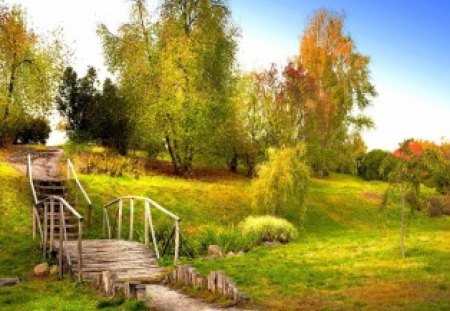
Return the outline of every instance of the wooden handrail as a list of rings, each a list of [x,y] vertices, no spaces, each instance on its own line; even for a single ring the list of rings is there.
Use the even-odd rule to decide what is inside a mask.
[[[38,201],[36,191],[34,186],[33,177],[32,165],[31,154],[28,154],[27,157],[27,173],[29,180],[30,185],[34,201],[34,204],[38,205]]]
[[[179,245],[180,239],[179,234],[179,224],[181,218],[172,213],[150,198],[141,196],[124,196],[113,200],[104,205],[103,210],[103,234],[112,240],[113,231],[116,231],[116,223],[117,225],[117,238],[122,239],[122,227],[123,207],[123,203],[126,199],[130,201],[130,224],[129,239],[132,240],[133,238],[135,205],[134,204],[135,200],[140,200],[144,202],[144,243],[147,245],[149,241],[149,228],[156,256],[158,258],[160,258],[160,253],[157,245],[156,236],[151,209],[153,207],[167,216],[173,219],[175,223],[171,236],[166,242],[164,246],[164,253],[167,248],[168,240],[174,236],[175,249],[174,260],[175,264],[178,264],[179,252]],[[113,230],[111,230],[109,219],[108,209],[116,203],[118,203],[115,214],[115,221]]]
[[[79,180],[75,170],[73,164],[70,159],[67,159],[67,180],[70,180],[70,175],[72,175],[79,190],[80,190],[84,197],[88,205],[88,215],[87,219],[88,229],[90,226],[91,220],[92,206],[92,202],[89,197],[87,193]]]
[[[65,199],[59,196],[51,195],[49,196],[48,196],[44,199],[38,202],[38,205],[41,204],[48,202],[52,199],[59,201],[75,216],[78,220],[83,221],[83,216],[76,211]]]
[[[128,200],[132,199],[139,200],[147,201],[156,208],[168,216],[174,219],[175,220],[181,221],[181,218],[172,213],[153,200],[147,197],[139,196],[126,196],[118,198],[117,198],[105,204],[103,208],[108,208],[121,200]]]
[[[80,282],[82,279],[82,230],[83,216],[78,213],[64,198],[55,195],[51,195],[38,203],[44,205],[44,231],[43,246],[44,258],[46,258],[47,252],[47,246],[51,252],[54,246],[55,220],[55,202],[60,202],[59,209],[60,207],[59,218],[59,256],[60,262],[65,250],[66,254],[67,262],[70,268],[72,268],[72,263],[70,258],[69,251],[65,246],[64,241],[68,241],[67,234],[67,228],[65,220],[64,211],[66,209],[78,219],[78,239],[77,243],[78,253],[78,275]],[[50,208],[50,237],[48,237],[48,219],[49,206]],[[60,274],[62,275],[63,271],[61,267]]]

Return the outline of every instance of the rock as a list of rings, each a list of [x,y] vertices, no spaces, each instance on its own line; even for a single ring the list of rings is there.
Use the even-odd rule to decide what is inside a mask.
[[[52,265],[50,269],[50,275],[55,275],[59,274],[59,266],[57,265]]]
[[[48,272],[49,267],[47,263],[42,263],[35,266],[34,271],[34,275],[37,276],[43,276],[47,274]]]
[[[242,251],[239,251],[236,255],[238,257],[242,257],[246,254]]]
[[[208,259],[212,259],[223,258],[223,254],[221,248],[217,245],[209,245],[208,249],[208,253],[207,257]]]
[[[20,282],[19,278],[4,278],[0,279],[0,287],[5,286],[11,286],[20,284]]]
[[[231,251],[227,253],[226,258],[236,257],[236,254],[232,251]]]
[[[266,241],[262,244],[265,246],[270,247],[275,247],[281,245],[281,243],[277,241]]]

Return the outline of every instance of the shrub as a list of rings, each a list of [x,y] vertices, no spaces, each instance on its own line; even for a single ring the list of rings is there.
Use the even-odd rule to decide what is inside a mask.
[[[284,219],[271,216],[251,216],[247,218],[238,225],[243,235],[248,236],[252,236],[258,243],[267,242],[265,241],[273,242],[277,241],[282,243],[286,243],[292,240],[298,236],[298,230],[291,223]]]
[[[22,144],[28,144],[32,143],[37,144],[45,144],[50,135],[51,129],[49,123],[46,119],[42,118],[32,118],[27,120],[20,130],[18,132],[16,136],[15,143]]]
[[[387,181],[390,173],[391,173],[395,166],[395,162],[396,160],[393,155],[389,152],[378,149],[375,149],[366,154],[362,160],[358,169],[358,172],[360,176],[367,180],[383,180]]]
[[[235,252],[251,250],[258,243],[253,235],[243,234],[238,228],[232,227],[227,228],[212,226],[204,226],[199,229],[197,234],[184,234],[181,245],[182,249],[182,254],[186,256],[193,257],[206,255],[209,245],[219,245],[224,254],[226,254],[231,251]]]
[[[306,164],[305,155],[305,148],[304,144],[299,144],[294,148],[285,148],[277,150],[271,150],[269,156],[271,160],[259,167],[259,177],[252,182],[251,191],[253,199],[253,206],[259,214],[267,214],[288,216],[292,216],[290,208],[294,208],[294,213],[299,214],[302,221],[305,211],[303,204],[306,196],[309,177],[309,168]]]
[[[102,153],[80,152],[75,156],[76,165],[80,172],[86,174],[107,174],[113,177],[121,177],[127,175],[139,179],[145,172],[145,162],[141,159],[135,159],[111,153]]]

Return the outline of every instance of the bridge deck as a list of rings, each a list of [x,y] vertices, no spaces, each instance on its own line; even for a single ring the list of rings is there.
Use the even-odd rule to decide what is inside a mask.
[[[150,282],[155,281],[159,281],[165,274],[165,269],[158,266],[157,260],[155,254],[151,252],[143,243],[121,240],[82,240],[83,278],[88,279],[96,280],[103,271],[108,271],[117,276],[118,281],[135,280],[146,281]],[[65,241],[65,251],[68,251],[73,267],[75,275],[78,275],[78,241]],[[55,240],[55,244],[56,251],[59,247],[59,242]],[[64,253],[64,260],[67,255]]]

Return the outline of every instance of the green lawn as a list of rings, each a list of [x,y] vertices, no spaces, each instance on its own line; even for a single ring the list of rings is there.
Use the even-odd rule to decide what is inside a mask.
[[[289,244],[272,248],[260,247],[242,257],[211,261],[183,258],[184,262],[191,262],[203,273],[213,270],[223,270],[258,306],[274,310],[381,310],[450,310],[450,218],[429,219],[425,214],[416,214],[412,220],[407,241],[407,257],[401,260],[399,249],[399,205],[392,206],[387,227],[378,212],[380,197],[387,184],[380,182],[366,182],[354,177],[334,174],[330,179],[312,181],[307,202],[307,217],[304,231],[297,240]],[[205,225],[228,228],[252,213],[248,196],[249,180],[239,176],[228,175],[212,178],[186,180],[174,177],[160,175],[143,177],[138,180],[126,177],[116,178],[105,176],[80,175],[80,179],[94,202],[93,228],[85,234],[92,237],[100,235],[102,205],[109,200],[121,195],[135,194],[149,196],[183,218],[182,227],[185,232],[195,234]],[[9,310],[5,303],[19,307],[25,306],[24,310],[75,310],[95,308],[98,296],[67,281],[50,282],[30,279],[29,273],[33,265],[40,260],[36,244],[30,241],[29,194],[25,180],[6,164],[0,163],[0,174],[2,184],[7,179],[7,187],[0,187],[0,216],[9,222],[1,222],[0,238],[0,275],[19,275],[28,277],[29,281],[18,287],[1,290],[0,306]],[[28,291],[23,302],[18,299],[22,291]],[[64,303],[64,307],[57,309],[58,303]],[[291,211],[291,219],[298,219]],[[19,200],[18,204],[10,204],[14,200]],[[63,293],[58,293],[59,288],[64,288]],[[45,299],[46,295],[53,298]]]

